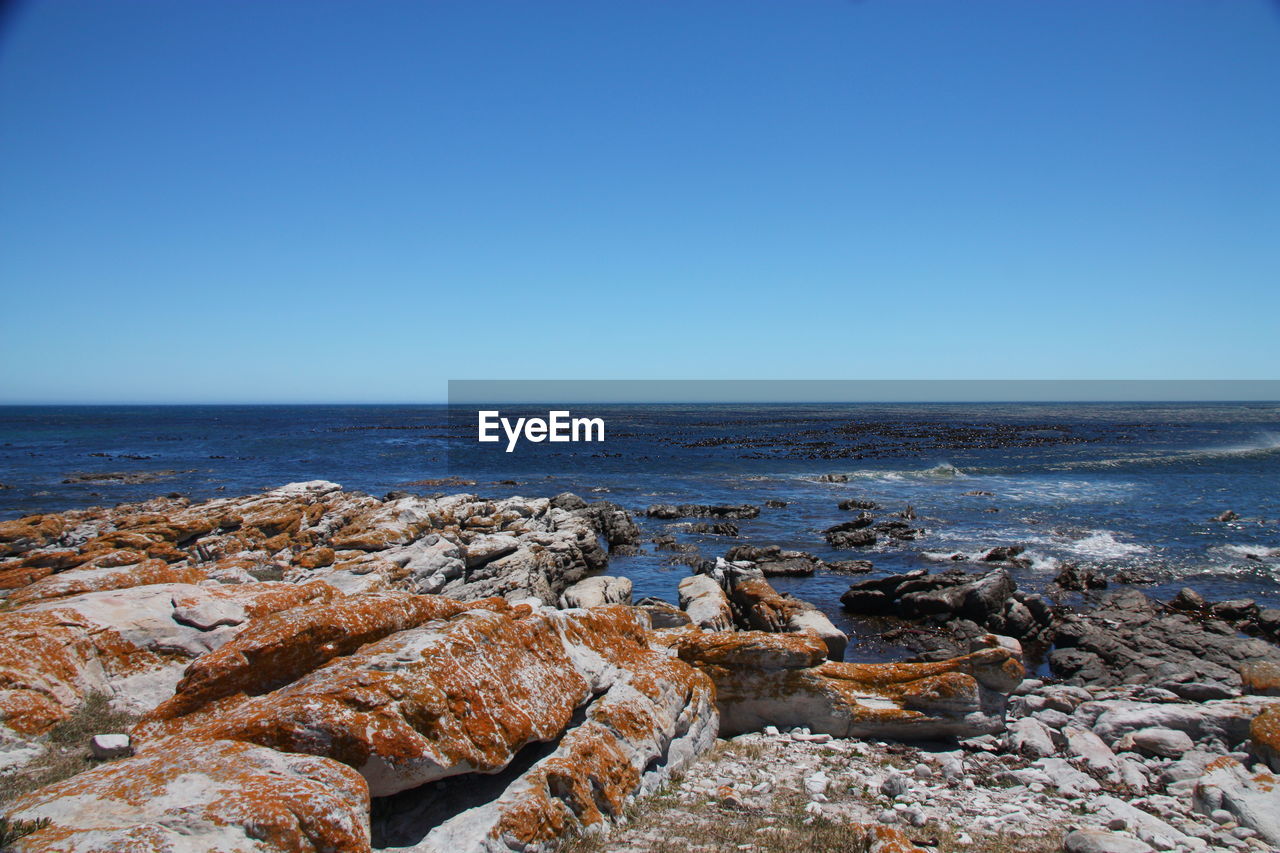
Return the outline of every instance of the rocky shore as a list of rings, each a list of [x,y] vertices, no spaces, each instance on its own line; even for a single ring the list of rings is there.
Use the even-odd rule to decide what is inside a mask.
[[[634,553],[643,535],[627,508],[577,497],[487,499],[472,495],[372,497],[316,481],[196,504],[177,496],[0,522],[0,846],[17,851],[400,851],[845,849],[882,852],[983,850],[1139,853],[1143,851],[1280,850],[1280,615],[1248,601],[1206,602],[1189,589],[1168,603],[1125,588],[1080,609],[1019,589],[1002,566],[1019,555],[994,549],[977,568],[852,579],[842,604],[852,613],[891,618],[916,656],[908,663],[845,663],[846,637],[818,607],[775,590],[768,578],[812,574],[818,561],[806,553],[740,543],[715,560],[695,560],[674,601],[633,600],[630,580],[606,574],[610,553]],[[731,537],[758,507],[665,503],[641,512]],[[837,548],[918,535],[911,513],[876,523],[859,504],[856,517],[825,532]],[[863,575],[871,565],[847,560],[841,571]]]

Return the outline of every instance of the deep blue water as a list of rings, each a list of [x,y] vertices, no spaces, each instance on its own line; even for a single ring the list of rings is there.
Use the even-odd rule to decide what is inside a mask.
[[[655,502],[790,502],[740,523],[741,540],[689,535],[670,522],[645,522],[652,534],[673,531],[711,558],[740,540],[803,549],[828,559],[867,557],[883,572],[950,565],[931,561],[929,554],[976,553],[999,544],[1025,544],[1035,566],[1016,573],[1022,585],[1037,589],[1067,560],[1106,568],[1137,567],[1158,578],[1157,596],[1191,585],[1213,599],[1247,596],[1280,606],[1280,404],[1076,404],[616,406],[590,409],[608,424],[605,444],[521,445],[520,451],[474,458],[457,452],[475,437],[471,421],[450,424],[443,406],[0,407],[0,508],[0,517],[135,500],[175,491],[197,498],[246,493],[296,480],[328,479],[378,496],[395,489],[538,495],[574,490],[589,498],[607,498],[637,512]],[[879,502],[887,513],[911,504],[928,534],[916,542],[880,545],[865,553],[832,552],[820,530],[850,516],[835,505],[853,495]],[[637,594],[671,598],[687,567],[667,565],[668,552],[614,559],[611,571],[633,577]],[[848,576],[777,580],[776,586],[810,599],[842,621],[837,602]],[[63,483],[74,474],[179,471],[149,484]],[[474,486],[413,485],[447,476],[476,481]],[[1224,509],[1235,509],[1241,520],[1225,524],[1208,521]],[[816,475],[849,474],[847,483],[815,482]]]

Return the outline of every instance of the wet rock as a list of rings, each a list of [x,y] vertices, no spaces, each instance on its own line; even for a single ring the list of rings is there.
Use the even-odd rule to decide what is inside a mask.
[[[647,508],[646,515],[652,518],[665,519],[694,518],[749,519],[757,517],[760,511],[760,507],[744,504],[740,505],[668,504],[656,504]]]
[[[579,507],[574,514],[587,520],[592,526],[605,540],[609,547],[611,553],[617,553],[619,549],[638,546],[641,540],[642,532],[629,513],[617,505],[607,501],[598,501],[587,506]]]
[[[1210,519],[1211,522],[1224,523],[1238,520],[1239,516],[1235,511],[1228,509]]]
[[[849,498],[840,501],[837,508],[844,511],[863,510],[876,510],[880,508],[876,502],[869,500],[853,498]]]
[[[832,548],[846,550],[856,548],[873,546],[878,542],[876,532],[869,529],[870,519],[862,519],[863,513],[858,519],[829,527],[823,531],[823,536]]]
[[[865,574],[871,572],[874,568],[874,564],[868,560],[842,560],[840,561],[832,561],[825,564],[827,569],[833,573],[844,574]]]
[[[1082,567],[1073,563],[1067,563],[1054,579],[1054,583],[1063,590],[1079,591],[1099,589],[1105,589],[1108,585],[1106,578],[1096,570],[1088,567]]]
[[[802,551],[784,550],[775,545],[761,547],[749,545],[739,545],[730,549],[725,556],[726,561],[731,562],[744,561],[754,563],[765,576],[811,576],[822,563],[811,554]]]
[[[696,522],[690,523],[687,529],[690,533],[705,534],[729,537],[737,537],[739,534],[739,527],[735,522],[723,521],[721,522]]]

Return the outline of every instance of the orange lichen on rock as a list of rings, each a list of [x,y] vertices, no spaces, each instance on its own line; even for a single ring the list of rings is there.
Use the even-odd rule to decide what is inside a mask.
[[[148,559],[132,565],[70,570],[37,581],[12,593],[7,600],[11,605],[18,606],[44,600],[68,597],[93,592],[121,589],[154,584],[175,583],[198,583],[207,577],[202,569],[184,566],[175,566],[158,559]]]
[[[1280,703],[1267,706],[1250,724],[1250,737],[1256,754],[1270,765],[1273,770],[1280,772]]]
[[[448,598],[393,592],[369,594],[297,607],[256,620],[227,644],[195,660],[188,668],[174,696],[147,716],[149,721],[166,720],[192,713],[208,703],[239,693],[254,695],[265,693],[292,682],[334,658],[350,654],[363,645],[431,621],[451,617],[470,607],[507,608],[501,599],[469,606]],[[149,726],[145,720],[139,731],[144,733]]]
[[[265,583],[240,586],[204,586],[164,584],[98,592],[34,604],[0,614],[0,719],[13,730],[26,735],[39,734],[69,714],[93,691],[114,695],[120,688],[135,705],[148,708],[149,690],[165,691],[153,701],[164,699],[185,663],[228,641],[248,619],[320,597],[329,599],[336,593],[322,582],[302,585]],[[128,680],[136,675],[173,669],[172,681],[153,679],[144,686]]]
[[[14,853],[99,853],[106,851],[270,850],[360,853],[370,850],[368,821],[369,793],[361,775],[338,762],[311,756],[293,755],[231,741],[174,742],[143,755],[104,764],[24,797],[9,808],[8,817],[14,820],[50,820],[49,825],[13,843]]]
[[[192,738],[244,740],[284,750],[331,756],[362,771],[379,797],[461,772],[500,770],[525,743],[550,740],[562,732],[574,712],[590,695],[590,684],[572,665],[553,619],[520,619],[486,610],[470,610],[451,619],[399,632],[332,661],[272,693],[217,705],[209,711],[165,720],[147,718],[137,731],[148,740],[176,732]]]
[[[1245,664],[1240,669],[1242,684],[1245,693],[1249,694],[1269,696],[1280,696],[1280,665],[1269,661],[1260,661]]]
[[[30,516],[10,521],[0,522],[0,557],[6,557],[24,553],[29,550],[46,546],[62,535],[66,528],[66,520],[64,516],[55,514]]]
[[[715,682],[723,735],[758,730],[765,725],[802,726],[839,736],[876,736],[914,738],[973,736],[1003,729],[1003,694],[1018,684],[1022,670],[1011,650],[992,648],[937,663],[864,665],[822,661],[823,643],[809,634],[691,633],[674,644],[680,658],[703,670]]]

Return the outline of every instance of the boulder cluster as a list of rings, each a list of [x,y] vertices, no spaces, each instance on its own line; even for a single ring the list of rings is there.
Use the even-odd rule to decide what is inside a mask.
[[[719,561],[681,583],[680,606],[652,600],[632,604],[630,582],[603,574],[610,552],[636,546],[640,532],[625,509],[568,495],[547,499],[391,494],[381,500],[318,481],[196,504],[178,497],[0,522],[0,779],[15,780],[50,757],[52,738],[101,701],[137,719],[126,731],[92,731],[93,765],[0,804],[6,841],[14,851],[196,850],[467,851],[549,850],[567,836],[601,833],[620,820],[628,806],[691,767],[723,736],[798,725],[827,738],[958,739],[1002,733],[1008,696],[1023,680],[1017,650],[1000,637],[976,637],[972,651],[947,661],[874,665],[842,663],[845,637],[813,606],[775,591],[755,563]],[[895,829],[870,824],[863,834],[874,850],[908,850],[913,846]],[[676,512],[714,519],[736,515],[678,507]]]

